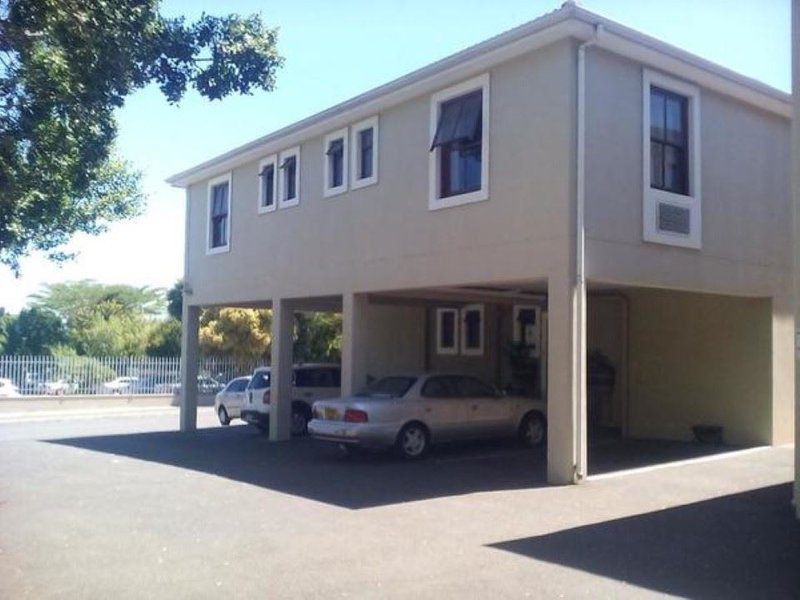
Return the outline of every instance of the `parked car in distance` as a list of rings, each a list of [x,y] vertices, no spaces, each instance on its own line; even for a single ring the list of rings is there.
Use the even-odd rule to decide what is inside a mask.
[[[61,379],[53,381],[48,381],[41,383],[40,392],[47,395],[61,395],[72,394],[77,391],[77,386],[74,384],[64,379]]]
[[[226,385],[209,376],[200,375],[197,377],[198,387],[198,394],[215,394],[222,390]],[[169,387],[167,393],[171,392],[177,395],[180,393],[181,387],[180,383],[169,384]]]
[[[138,377],[127,377],[123,376],[104,383],[100,386],[100,393],[107,394],[119,394],[132,392],[131,388],[135,388],[138,383],[139,379]]]
[[[222,425],[229,425],[232,418],[240,418],[248,383],[251,380],[251,376],[243,376],[232,379],[221,391],[216,394],[214,404],[216,413]]]
[[[307,430],[307,425],[311,418],[313,402],[320,399],[338,397],[341,393],[341,373],[339,364],[310,363],[293,366],[291,435],[304,435]],[[244,405],[241,412],[241,418],[264,432],[268,430],[271,397],[270,388],[271,381],[270,367],[260,367],[255,370],[247,387]]]
[[[0,397],[7,398],[12,398],[20,397],[21,395],[17,387],[13,383],[11,379],[5,378],[0,378]]]
[[[416,376],[395,376],[382,378],[362,392],[351,397],[315,402],[313,409],[313,418],[308,425],[308,432],[315,438],[340,444],[346,450],[363,447],[372,448],[393,448],[402,456],[409,459],[419,458],[426,454],[432,444],[459,440],[495,438],[516,436],[529,447],[542,445],[546,437],[546,402],[525,397],[505,395],[484,381],[470,375],[430,373]]]

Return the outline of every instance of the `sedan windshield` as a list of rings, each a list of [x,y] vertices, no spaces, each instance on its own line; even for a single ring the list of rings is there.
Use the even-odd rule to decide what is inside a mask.
[[[383,378],[368,386],[367,389],[361,392],[356,396],[375,398],[398,398],[403,396],[411,387],[417,379],[413,377],[400,377],[396,376]]]

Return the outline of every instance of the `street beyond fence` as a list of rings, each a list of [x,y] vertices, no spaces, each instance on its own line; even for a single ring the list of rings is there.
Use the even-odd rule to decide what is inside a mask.
[[[0,360],[0,378],[8,381],[0,387],[0,397],[29,396],[145,395],[174,393],[180,384],[180,357],[127,357],[111,356],[97,357],[75,356],[31,356],[1,355]],[[251,373],[257,364],[242,364],[229,357],[208,357],[200,360],[198,384],[201,393],[216,393],[231,379],[237,376]]]

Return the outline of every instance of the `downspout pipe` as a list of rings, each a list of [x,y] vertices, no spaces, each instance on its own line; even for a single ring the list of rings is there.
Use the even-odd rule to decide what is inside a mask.
[[[575,359],[574,369],[575,375],[575,388],[573,396],[576,405],[573,410],[576,454],[575,461],[575,480],[579,481],[586,478],[588,466],[587,449],[587,421],[586,408],[587,404],[586,357],[587,346],[586,335],[586,289],[585,266],[585,168],[586,106],[586,50],[597,43],[603,28],[602,24],[595,24],[592,37],[579,45],[577,55],[577,85],[576,178],[575,287],[576,324],[574,337]]]

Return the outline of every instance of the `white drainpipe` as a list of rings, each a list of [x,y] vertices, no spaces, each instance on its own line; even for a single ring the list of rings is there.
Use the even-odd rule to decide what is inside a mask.
[[[574,343],[576,359],[575,370],[576,389],[573,395],[576,401],[575,416],[576,480],[586,479],[587,474],[586,429],[587,425],[586,406],[587,385],[586,378],[586,291],[585,268],[585,106],[586,85],[585,78],[586,48],[596,44],[603,28],[601,24],[595,24],[593,37],[578,46],[577,81],[577,145],[576,168],[576,298],[577,324]]]

